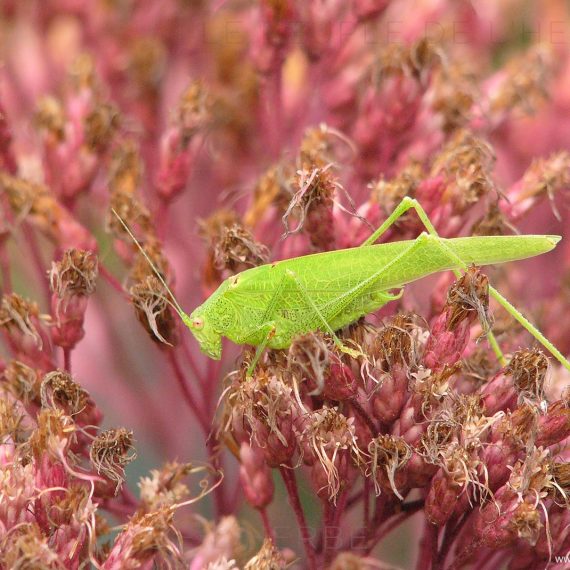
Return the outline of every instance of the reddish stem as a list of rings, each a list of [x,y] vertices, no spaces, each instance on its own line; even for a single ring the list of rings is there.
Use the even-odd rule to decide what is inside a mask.
[[[296,479],[294,471],[292,467],[287,465],[282,465],[279,469],[289,497],[289,500],[295,514],[302,538],[307,558],[308,566],[311,570],[316,570],[317,566],[315,552],[312,545],[303,509],[300,501]]]
[[[174,350],[168,350],[167,353],[169,362],[180,387],[183,395],[188,405],[194,414],[200,425],[207,437],[209,433],[209,423],[204,414],[202,409],[198,406],[195,395],[192,392],[182,369],[178,361]]]
[[[435,566],[437,557],[438,542],[439,528],[435,525],[431,523],[426,519],[424,522],[424,531],[420,543],[420,548],[416,565],[416,570],[421,570],[429,568],[435,570]]]
[[[263,525],[266,537],[270,539],[275,545],[275,536],[266,508],[259,508],[258,511],[262,520]]]
[[[71,348],[67,347],[64,347],[63,350],[64,365],[64,369],[68,372],[71,373]]]

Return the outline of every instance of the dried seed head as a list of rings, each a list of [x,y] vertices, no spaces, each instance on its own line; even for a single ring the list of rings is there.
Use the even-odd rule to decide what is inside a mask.
[[[476,76],[466,61],[462,60],[441,67],[434,77],[434,94],[432,106],[433,110],[439,114],[443,120],[442,130],[448,134],[462,127],[469,121],[474,102],[478,97]]]
[[[511,232],[514,228],[508,221],[498,206],[498,202],[493,202],[488,208],[486,212],[473,226],[470,232],[470,235],[477,236],[495,236],[504,235]]]
[[[326,490],[330,501],[335,502],[338,495],[345,481],[339,474],[339,461],[346,452],[359,461],[361,453],[356,440],[354,418],[348,418],[339,412],[337,408],[325,407],[312,412],[306,417],[300,437],[300,441],[304,444],[308,453],[313,455],[320,465],[324,473],[327,483],[326,489],[319,489],[320,492]]]
[[[0,187],[6,194],[12,210],[17,216],[26,217],[30,221],[53,242],[60,248],[79,247],[86,249],[96,249],[96,243],[91,235],[70,213],[56,198],[46,186],[0,172]]]
[[[330,164],[323,167],[308,163],[299,169],[291,182],[291,199],[282,219],[285,226],[285,236],[295,234],[303,230],[309,234],[312,244],[316,247],[327,250],[333,248],[335,238],[333,228],[334,223],[332,213],[335,193],[339,186]],[[296,221],[296,226],[292,229],[290,223],[293,217]]]
[[[189,489],[182,481],[191,473],[193,468],[192,463],[180,464],[176,462],[170,462],[165,464],[161,470],[151,470],[150,477],[142,477],[138,484],[141,500],[144,504],[144,508],[146,512],[156,511],[164,507],[171,507],[181,502],[189,496]]]
[[[116,493],[125,479],[124,467],[133,461],[136,457],[136,453],[133,447],[134,440],[133,436],[133,432],[124,428],[110,429],[99,434],[93,442],[90,449],[90,459],[92,464],[98,473],[102,474],[109,479],[116,483]]]
[[[453,376],[461,369],[462,363],[458,362],[451,366],[444,365],[442,369],[436,372],[432,373],[428,370],[420,369],[416,373],[412,373],[413,380],[411,384],[411,388],[419,398],[421,404],[419,412],[424,416],[433,408],[438,406],[445,396],[449,395],[450,389],[450,382]]]
[[[58,570],[64,568],[63,562],[56,551],[52,550],[49,539],[42,533],[40,527],[34,523],[25,523],[13,528],[10,533],[6,534],[1,546],[1,551],[4,568],[23,570]]]
[[[70,298],[77,296],[89,296],[94,292],[96,281],[98,274],[98,263],[97,256],[92,252],[75,249],[65,250],[62,259],[58,262],[52,262],[52,267],[48,274],[50,282],[51,289],[63,303],[65,309],[65,304],[69,302]]]
[[[42,340],[35,324],[39,316],[39,310],[37,304],[26,300],[15,293],[3,296],[0,305],[0,326],[14,342],[20,344],[19,338],[21,342],[32,341],[36,347],[41,348],[42,344]]]
[[[547,86],[554,70],[554,54],[549,46],[542,44],[534,46],[525,53],[514,59],[507,65],[504,76],[496,91],[492,96],[490,101],[491,109],[495,112],[504,112],[511,113],[515,110],[519,110],[526,114],[531,114],[548,96]]]
[[[39,103],[35,114],[34,121],[38,128],[43,131],[55,141],[60,142],[65,139],[65,130],[67,119],[61,102],[52,96],[44,96]]]
[[[327,399],[338,401],[352,397],[357,389],[356,380],[350,368],[343,363],[341,358],[330,339],[320,332],[313,333],[311,332],[294,338],[288,352],[287,367],[297,381],[306,381],[311,395],[320,395]]]
[[[477,348],[470,356],[464,359],[462,369],[463,375],[473,380],[477,386],[487,382],[489,378],[492,378],[498,370],[499,366],[495,357],[492,361],[489,357],[489,351],[485,348]]]
[[[257,554],[248,561],[244,567],[244,570],[281,570],[287,568],[289,565],[287,561],[273,543],[273,542],[270,538],[266,538],[263,543],[261,548]]]
[[[269,251],[266,246],[256,241],[251,233],[244,227],[237,223],[222,228],[218,239],[212,244],[214,264],[218,270],[227,269],[233,273],[237,273],[245,268],[256,266],[267,262],[269,258]]]
[[[396,483],[396,472],[404,467],[412,456],[412,449],[405,441],[402,437],[389,435],[380,435],[372,440],[368,445],[368,453],[369,459],[366,460],[368,474],[372,476],[377,496],[381,493],[382,488],[386,489],[385,481],[387,480],[389,487],[400,500],[404,500],[402,496],[399,492]]]
[[[388,77],[395,76],[412,77],[420,82],[424,82],[430,72],[441,64],[441,53],[440,46],[434,41],[424,36],[412,44],[407,46],[402,43],[394,42],[390,43],[386,48],[381,51],[375,64],[372,70],[372,79],[377,81]]]
[[[494,166],[495,158],[492,148],[488,143],[467,130],[459,130],[452,138],[433,162],[431,169],[431,177],[443,176],[447,182],[447,189],[444,198],[453,202],[455,212],[461,214],[465,211],[495,187],[491,174]]]
[[[533,446],[527,448],[524,458],[517,461],[513,466],[511,475],[508,482],[508,488],[512,490],[522,501],[526,498],[531,500],[532,502],[544,500],[553,486],[554,479],[551,456],[549,450]]]
[[[169,293],[165,290],[164,286],[153,274],[142,281],[131,286],[129,290],[131,301],[134,307],[137,318],[146,330],[153,341],[175,346],[178,342],[177,320],[168,301],[168,297]]]
[[[383,176],[379,179],[369,185],[371,191],[370,198],[372,202],[377,202],[386,212],[391,212],[402,199],[406,196],[414,197],[416,189],[425,175],[422,167],[420,163],[414,162],[400,171],[391,180],[386,180]]]
[[[25,454],[30,453],[36,459],[42,457],[45,453],[60,460],[67,452],[76,430],[76,426],[70,416],[60,409],[50,408],[43,408],[36,417],[37,426],[30,435],[28,439],[25,443]]]
[[[24,434],[26,415],[24,410],[19,402],[12,401],[0,391],[0,441],[7,442],[11,440],[18,443],[24,439]],[[6,445],[6,453],[9,446]]]
[[[42,380],[40,392],[42,407],[47,408],[60,409],[66,414],[70,416],[76,415],[83,411],[87,405],[89,399],[89,395],[73,378],[68,372],[61,370],[56,370],[45,375]]]
[[[254,377],[232,385],[227,394],[225,415],[227,419],[222,425],[227,429],[233,428],[234,435],[239,442],[244,441],[244,436],[254,444],[263,450],[270,465],[280,465],[292,457],[296,448],[296,442],[293,436],[293,422],[298,415],[298,405],[294,398],[292,387],[284,383],[282,378],[269,373],[258,367]]]
[[[182,559],[176,533],[173,524],[174,510],[166,507],[150,513],[136,513],[129,521],[122,532],[118,535],[109,554],[105,563],[109,568],[120,568],[139,567],[152,560],[159,564],[161,560],[177,567],[185,567]]]
[[[497,424],[496,429],[497,433],[501,434],[502,439],[512,445],[524,449],[529,441],[532,442],[536,436],[538,409],[534,406],[527,404],[522,404],[513,412],[508,414]]]
[[[409,368],[415,368],[419,360],[419,345],[420,329],[415,315],[407,314],[409,315],[398,315],[388,324],[381,329],[378,334],[374,337],[368,350],[375,360],[377,366],[379,366],[385,371],[389,371],[395,365],[405,366]]]
[[[79,92],[86,89],[90,91],[95,91],[97,87],[96,66],[93,58],[90,54],[82,53],[75,57],[72,61],[68,71],[68,79],[71,89]]]
[[[14,397],[26,404],[31,402],[40,400],[40,390],[41,380],[38,371],[17,360],[10,360],[3,373],[3,377],[7,384],[7,388]]]
[[[178,106],[175,111],[175,124],[180,127],[182,136],[181,140],[181,144],[184,149],[187,146],[192,137],[198,132],[206,128],[212,119],[211,115],[213,102],[210,94],[201,81],[193,81],[185,90],[180,99]]]
[[[516,197],[516,202],[523,202],[527,201],[532,197],[539,197],[546,196],[552,201],[557,192],[567,190],[570,186],[570,153],[566,151],[559,151],[546,158],[539,158],[534,160],[529,168],[525,173],[522,180],[522,187]]]
[[[119,125],[120,116],[116,107],[109,103],[102,103],[95,106],[87,115],[84,120],[85,144],[90,151],[96,153],[102,153],[108,148]]]
[[[123,143],[114,150],[111,162],[109,176],[109,187],[111,195],[111,206],[132,229],[138,222],[143,234],[147,234],[150,227],[150,214],[135,197],[141,183],[142,173],[142,165],[137,145],[131,140]],[[125,232],[124,228],[114,216],[110,216],[108,225],[115,235],[122,236]],[[127,241],[131,241],[130,236]]]
[[[545,398],[544,388],[546,376],[548,369],[548,359],[540,349],[522,349],[514,353],[509,363],[505,369],[505,373],[511,375],[520,399],[528,399],[534,402],[541,403]]]
[[[127,69],[132,81],[138,88],[143,96],[147,96],[154,97],[159,85],[165,68],[166,58],[166,50],[164,45],[158,37],[150,36],[146,37],[140,36],[135,38],[130,47],[128,56]]]
[[[568,508],[568,501],[570,493],[570,463],[566,462],[562,463],[558,462],[553,462],[551,466],[552,481],[549,490],[549,495],[556,499],[558,503],[563,503]]]
[[[265,213],[271,205],[275,204],[279,212],[285,212],[289,201],[288,194],[285,186],[285,182],[290,176],[278,167],[272,167],[264,173],[257,183],[253,191],[252,203],[249,208],[244,217],[244,222],[246,226],[254,226],[261,221]]]
[[[447,321],[447,330],[454,331],[462,321],[467,320],[472,321],[476,315],[479,319],[484,331],[487,332],[490,328],[491,319],[489,313],[489,290],[488,279],[485,275],[481,273],[477,267],[471,266],[460,279],[457,280],[450,288],[448,292],[445,310],[448,314]]]

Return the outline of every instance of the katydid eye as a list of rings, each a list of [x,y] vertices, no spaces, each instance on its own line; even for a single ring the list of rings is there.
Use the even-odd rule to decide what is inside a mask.
[[[198,330],[202,329],[204,325],[204,323],[203,319],[199,318],[194,318],[192,322],[193,328],[194,328]]]

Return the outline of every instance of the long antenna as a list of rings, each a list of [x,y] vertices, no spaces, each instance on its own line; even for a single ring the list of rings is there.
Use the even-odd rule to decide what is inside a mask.
[[[173,302],[171,303],[181,317],[185,316],[186,314],[179,305],[173,293],[165,281],[158,269],[128,226],[114,208],[111,208],[111,210],[138,248],[149,264],[157,278],[164,287],[170,296]]]

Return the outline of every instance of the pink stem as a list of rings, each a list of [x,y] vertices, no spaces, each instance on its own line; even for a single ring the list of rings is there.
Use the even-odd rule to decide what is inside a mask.
[[[311,570],[316,570],[317,566],[315,552],[310,539],[309,531],[302,506],[300,501],[295,474],[292,467],[284,465],[279,468],[283,480],[289,497],[289,500],[295,514],[302,538],[307,558],[308,566]]]
[[[167,353],[169,362],[173,370],[176,379],[181,389],[183,395],[188,405],[194,414],[200,425],[207,437],[209,433],[209,423],[204,414],[203,410],[198,406],[195,395],[192,392],[182,369],[176,357],[175,351],[169,350]]]

